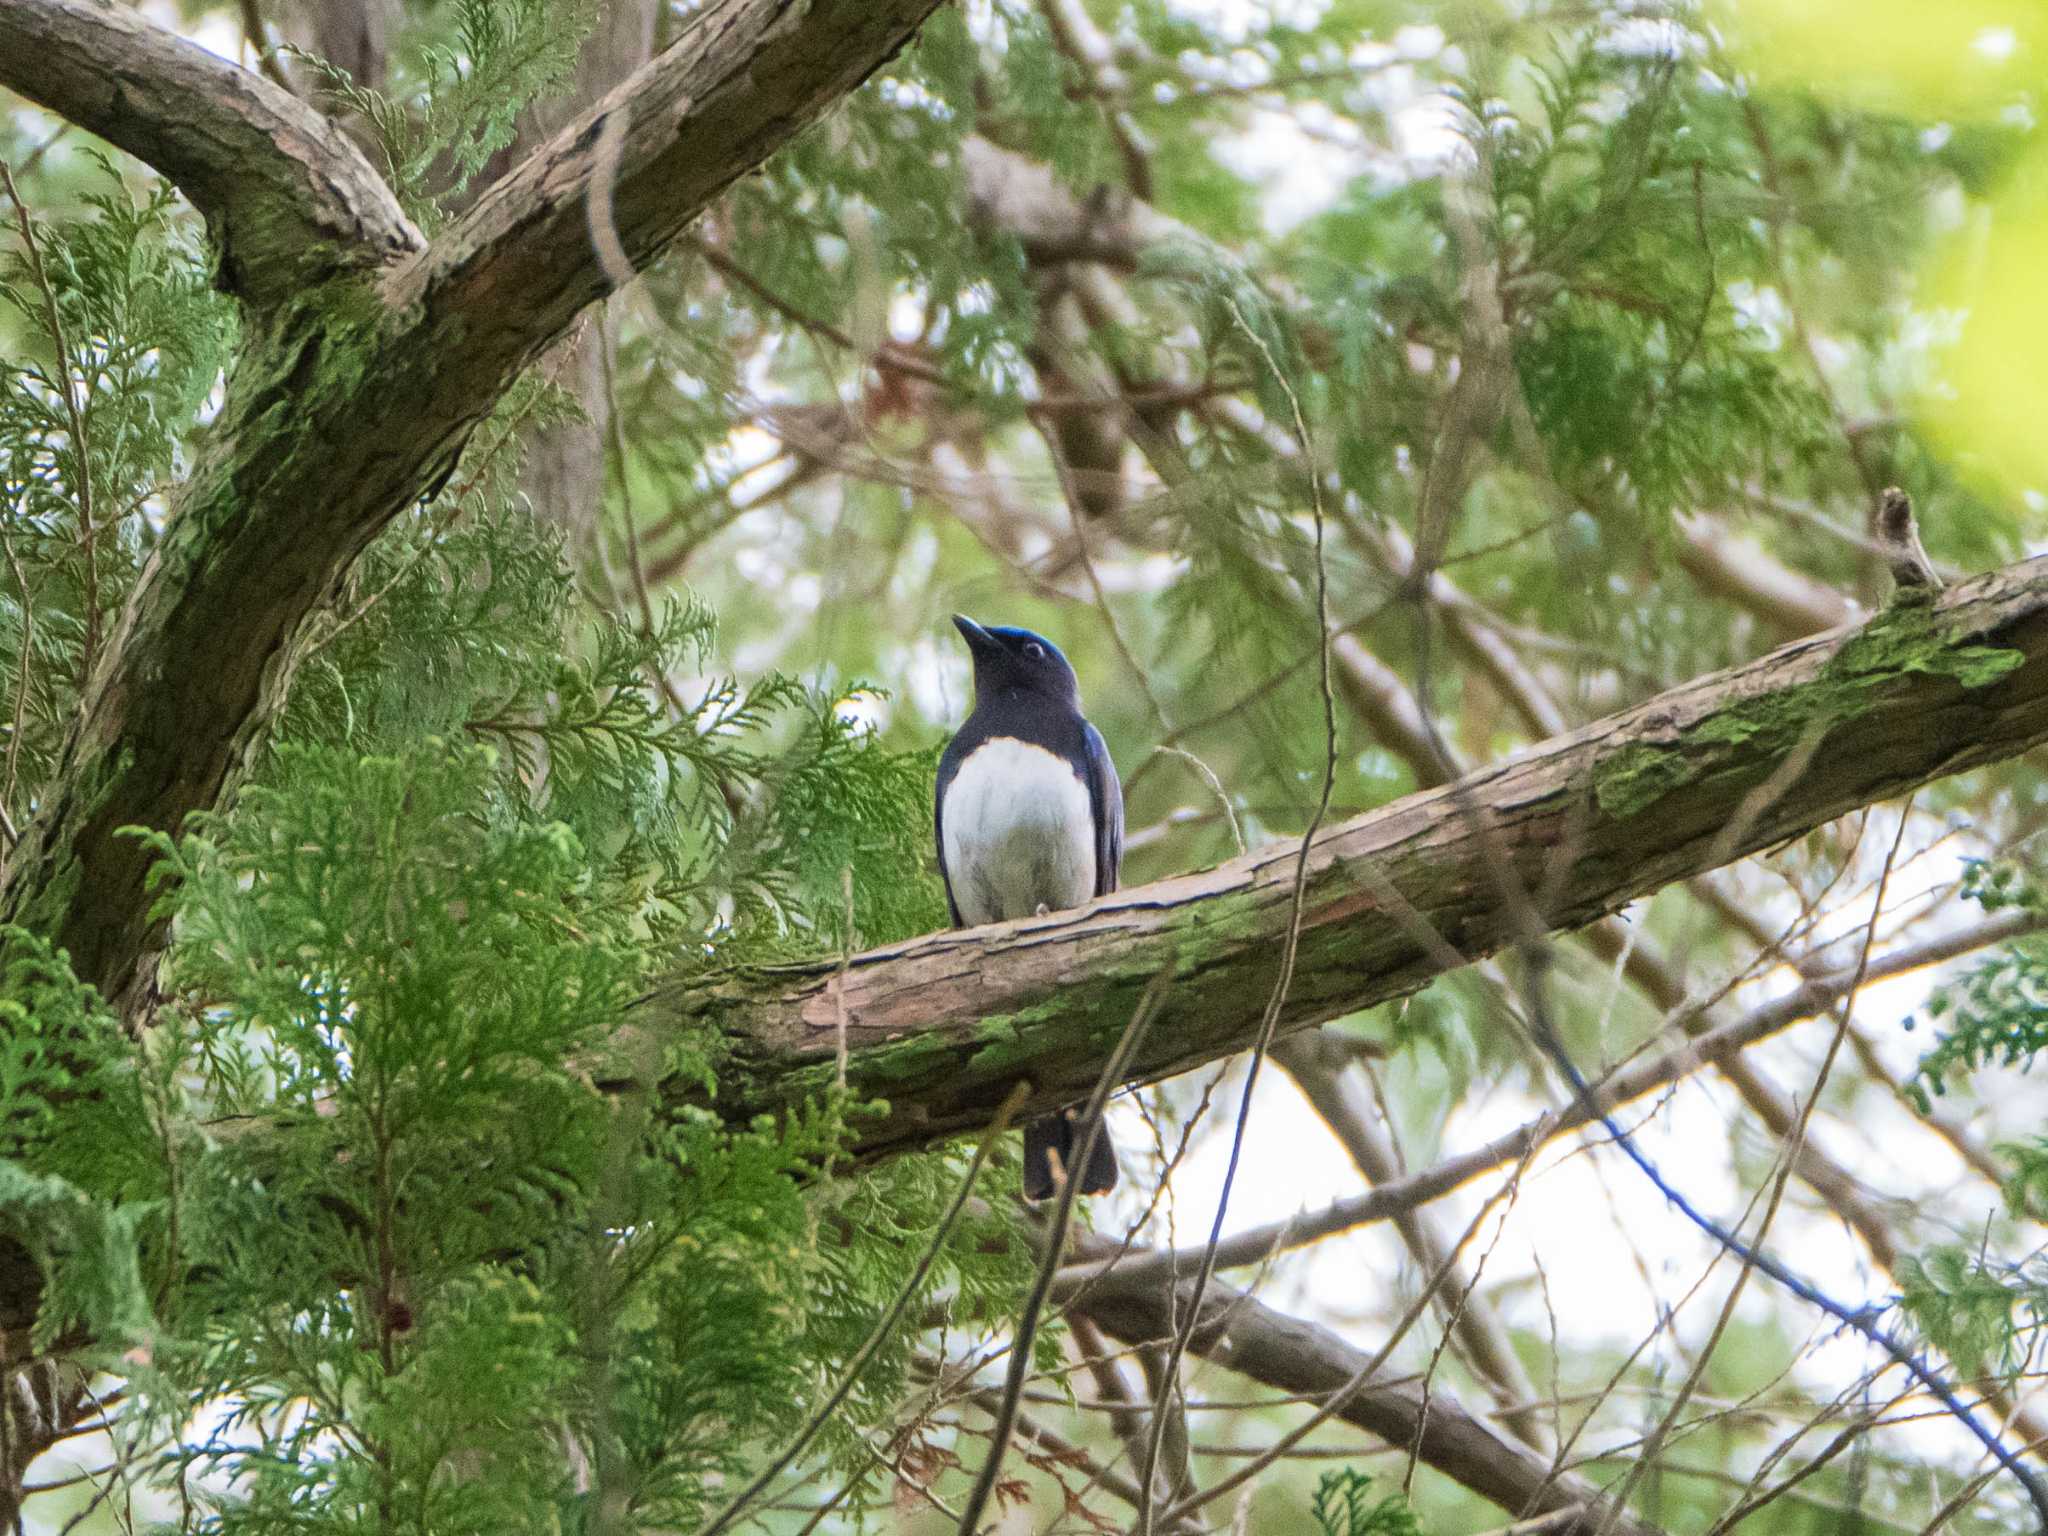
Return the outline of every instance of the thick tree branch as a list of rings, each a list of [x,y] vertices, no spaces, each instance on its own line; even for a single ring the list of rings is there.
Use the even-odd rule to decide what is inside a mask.
[[[1420,793],[1318,835],[1313,849],[1300,963],[1282,1025],[1317,1023],[1413,991],[1437,974],[1511,943],[1518,920],[1502,900],[1502,864],[1524,890],[1548,892],[1550,926],[1575,929],[1647,893],[1948,773],[2015,755],[2048,736],[2048,561],[2031,561],[1951,589],[1938,603],[1894,606],[1863,627],[1797,642],[1743,667],[1701,679],[1441,789]],[[859,1150],[872,1157],[978,1127],[1019,1078],[1034,1084],[1028,1111],[1081,1098],[1145,985],[1163,970],[1177,977],[1166,1017],[1133,1064],[1132,1081],[1153,1079],[1245,1047],[1257,1023],[1289,907],[1293,846],[1281,844],[1205,872],[1127,890],[1073,912],[913,940],[837,963],[764,969],[674,984],[641,1010],[645,1028],[717,1025],[733,1045],[721,1079],[727,1115],[780,1110],[829,1088],[842,1001],[852,1044],[848,1079],[856,1095],[888,1100],[888,1111],[864,1123]]]
[[[517,369],[562,332],[580,310],[614,286],[601,263],[592,259],[593,243],[614,240],[631,268],[645,267],[719,192],[750,171],[906,43],[940,0],[730,0],[707,11],[678,43],[642,68],[488,190],[467,214],[392,283],[390,302],[400,313],[423,303],[429,329],[458,326],[471,366]]]
[[[1599,1490],[1575,1473],[1553,1474],[1548,1459],[1472,1415],[1440,1387],[1426,1397],[1420,1384],[1406,1382],[1364,1387],[1339,1412],[1337,1416],[1394,1446],[1415,1446],[1422,1461],[1518,1517],[1577,1508],[1583,1515],[1566,1529],[1587,1536],[1654,1536],[1653,1528],[1600,1503]],[[1211,1282],[1190,1342],[1192,1350],[1266,1385],[1299,1394],[1328,1394],[1350,1382],[1368,1357],[1325,1328],[1275,1312],[1248,1294]],[[1114,1271],[1090,1282],[1074,1308],[1112,1337],[1133,1345],[1171,1337],[1194,1299],[1192,1275],[1171,1288],[1151,1280],[1129,1284]],[[1104,1242],[1102,1257],[1116,1245]]]
[[[1172,244],[1209,245],[1205,237],[1138,198],[1105,189],[1087,202],[1076,196],[1051,167],[975,135],[962,143],[961,162],[970,218],[1015,236],[1031,258],[1037,262],[1092,261],[1128,270],[1149,248]]]
[[[221,286],[258,306],[277,302],[342,270],[376,267],[421,250],[424,242],[391,193],[357,149],[318,112],[278,86],[108,0],[0,0],[0,82],[163,172],[206,217],[219,245]]]

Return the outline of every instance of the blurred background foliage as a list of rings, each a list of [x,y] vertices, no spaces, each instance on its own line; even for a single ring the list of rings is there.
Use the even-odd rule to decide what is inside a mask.
[[[844,951],[944,925],[928,830],[931,772],[970,691],[949,613],[1039,628],[1069,654],[1127,785],[1128,884],[1209,865],[1307,824],[1325,755],[1315,592],[1320,521],[1337,729],[1332,815],[1346,817],[1879,605],[1889,590],[1871,519],[1882,486],[1906,487],[1937,565],[1969,574],[2039,549],[2044,530],[2041,11],[2032,4],[1526,4],[1487,0],[968,0],[937,11],[916,45],[711,212],[509,395],[444,489],[391,526],[305,637],[289,702],[242,802],[163,853],[179,937],[148,1046],[115,1039],[28,934],[10,938],[5,1199],[57,1275],[45,1334],[80,1321],[127,1342],[128,1411],[39,1464],[29,1528],[618,1529],[591,1489],[630,1491],[631,1528],[694,1528],[835,1379],[938,1221],[965,1150],[824,1180],[848,1108],[738,1134],[705,1122],[626,1136],[592,1110],[579,1061],[638,988],[673,970]],[[1976,1471],[1971,1442],[1793,1299],[1752,1286],[1725,1331],[1712,1326],[1729,1281],[1618,1159],[1548,1153],[1457,1319],[1433,1313],[1392,1358],[1602,1480],[1627,1477],[1638,1514],[1669,1532],[1923,1530]],[[0,676],[9,680],[0,799],[10,839],[51,779],[89,667],[162,525],[236,344],[200,226],[156,177],[12,100],[0,136],[15,185],[0,273]],[[2041,940],[2021,936],[1937,987],[1872,988],[1859,1002],[1772,1240],[1849,1299],[1893,1303],[2029,1439],[2048,1156],[2023,1068],[2041,1047]],[[1652,1045],[1688,999],[1731,1016],[1797,978],[2039,909],[2043,774],[2026,759],[1971,774],[1659,897],[1557,955],[1554,1006],[1571,1051],[1591,1068]],[[186,0],[143,8],[322,104],[432,228],[655,48],[689,44],[703,8],[644,0]],[[1437,1161],[1559,1102],[1505,973],[1474,966],[1402,1005],[1341,1022],[1260,1096],[1236,1201],[1248,1222]],[[1006,1152],[919,1305],[759,1528],[939,1531],[984,1449],[983,1410],[1025,1273]],[[1682,1187],[1729,1218],[1776,1176],[1828,1039],[1808,1029],[1630,1119]],[[1463,1534],[1514,1516],[1338,1425],[1259,1477],[1241,1530]],[[1242,1064],[1134,1094],[1113,1115],[1129,1181],[1094,1224],[1164,1245],[1206,1228]],[[1374,1228],[1274,1262],[1259,1294],[1376,1348],[1477,1204],[1454,1201],[1443,1231]],[[1299,1407],[1207,1365],[1188,1385],[1189,1487],[1221,1478],[1298,1419]],[[1137,1360],[1090,1374],[1085,1326],[1046,1339],[1037,1411],[1104,1465],[1129,1457],[1104,1394],[1157,1390]],[[1121,1530],[1130,1513],[1077,1460],[1020,1453],[1002,1530]],[[219,1117],[338,1105],[319,1134],[280,1148],[215,1133]],[[65,1121],[16,1107],[99,1073],[115,1112]],[[2023,1506],[1995,1479],[1946,1528],[2015,1530]],[[1364,1095],[1373,1127],[1311,1116],[1292,1084]],[[381,1280],[343,1294],[323,1282],[336,1252]],[[712,1040],[675,1048],[715,1083]]]

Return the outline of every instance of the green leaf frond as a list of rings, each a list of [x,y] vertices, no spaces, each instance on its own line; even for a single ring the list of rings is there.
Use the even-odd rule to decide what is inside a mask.
[[[1980,960],[1932,996],[1922,1012],[1940,1028],[1938,1042],[1921,1058],[1905,1090],[1924,1114],[1931,1111],[1933,1098],[1947,1093],[1952,1078],[1993,1065],[2027,1070],[2048,1042],[2048,938],[2028,934]],[[1967,868],[1963,891],[1987,910],[2041,910],[2045,892],[2025,865],[2009,861],[1971,860]],[[1913,1029],[1917,1021],[1909,1016],[1905,1027]]]
[[[177,918],[169,975],[194,1096],[214,1121],[263,1127],[188,1153],[180,1167],[182,1243],[211,1257],[182,1299],[204,1316],[264,1316],[263,1329],[160,1342],[157,1406],[191,1398],[233,1405],[220,1434],[181,1453],[197,1469],[232,1477],[238,1502],[216,1510],[223,1529],[271,1529],[287,1508],[359,1509],[389,1497],[419,1501],[425,1529],[480,1531],[567,1499],[557,1434],[565,1421],[620,1460],[653,1519],[685,1523],[766,1443],[787,1432],[895,1291],[960,1173],[955,1159],[916,1160],[852,1183],[818,1182],[845,1134],[836,1108],[737,1130],[701,1110],[607,1101],[589,1075],[644,977],[647,936],[621,908],[617,877],[558,808],[598,831],[602,803],[663,799],[671,770],[757,793],[785,829],[757,847],[783,849],[849,774],[847,841],[813,851],[863,866],[856,889],[883,921],[890,909],[862,814],[886,819],[928,786],[929,756],[892,763],[824,704],[805,699],[793,749],[773,757],[742,745],[785,703],[714,685],[699,713],[664,719],[641,672],[653,654],[701,656],[711,642],[707,614],[679,606],[655,639],[599,638],[549,717],[520,732],[538,741],[532,774],[510,768],[509,748],[433,737],[378,755],[343,744],[281,743],[238,805],[163,848],[163,903]],[[968,1327],[1014,1301],[1029,1250],[992,1216],[960,1232],[931,1281]],[[915,1339],[904,1337],[873,1359],[855,1394],[866,1424],[900,1398]],[[828,1466],[867,1476],[866,1442],[849,1423],[820,1444]],[[485,1491],[447,1486],[449,1460],[482,1455],[493,1469]],[[670,800],[676,819],[721,796],[709,786]],[[614,803],[609,829],[630,836],[639,811]],[[797,896],[826,877],[795,866],[784,877]]]
[[[216,388],[236,333],[231,308],[212,288],[200,231],[166,185],[132,191],[105,156],[89,150],[79,215],[61,220],[31,219],[44,277],[39,285],[25,247],[11,241],[0,254],[0,615],[0,652],[8,698],[22,702],[18,739],[12,717],[0,711],[11,774],[3,787],[9,815],[20,813],[51,768],[77,706],[91,591],[102,631],[111,624],[157,538],[172,494],[189,467],[192,447],[185,425]],[[83,444],[74,431],[67,391],[85,427]],[[69,373],[60,373],[53,306]]]
[[[1313,1497],[1311,1513],[1324,1536],[1421,1536],[1421,1529],[1405,1495],[1397,1488],[1376,1497],[1375,1478],[1347,1467],[1329,1472],[1320,1479]]]
[[[92,990],[78,981],[65,957],[35,935],[12,925],[0,925],[0,1235],[22,1247],[34,1260],[44,1280],[34,1331],[37,1348],[75,1327],[99,1339],[110,1357],[146,1330],[151,1304],[142,1277],[144,1234],[163,1190],[135,1050]]]
[[[1897,1271],[1902,1308],[1937,1348],[1954,1361],[1966,1362],[2010,1379],[2016,1376],[2038,1344],[2048,1317],[2048,1267],[2037,1258],[2020,1264],[1992,1261],[1983,1252],[1954,1245],[1938,1245],[1902,1260]]]

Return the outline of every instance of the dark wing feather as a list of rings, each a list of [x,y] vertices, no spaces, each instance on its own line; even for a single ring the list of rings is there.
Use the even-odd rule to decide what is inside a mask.
[[[1092,724],[1083,720],[1083,749],[1087,771],[1085,776],[1095,816],[1096,846],[1096,877],[1094,894],[1099,897],[1118,889],[1123,841],[1124,810],[1120,782],[1104,740]]]
[[[935,782],[934,801],[934,831],[938,865],[945,888],[949,912],[954,928],[965,926],[951,887],[950,876],[946,866],[943,830],[943,803],[946,789],[956,774],[961,754],[958,750],[959,737],[957,736],[942,756]]]

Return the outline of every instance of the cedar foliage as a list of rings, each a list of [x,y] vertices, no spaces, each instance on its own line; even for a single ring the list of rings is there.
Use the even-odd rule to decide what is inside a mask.
[[[159,890],[176,935],[153,1028],[131,1042],[34,934],[7,933],[0,1202],[48,1278],[33,1336],[125,1377],[124,1471],[140,1488],[179,1489],[184,1524],[215,1531],[582,1528],[595,1501],[619,1499],[635,1522],[687,1525],[764,1444],[788,1432],[900,1285],[958,1175],[948,1156],[822,1186],[853,1103],[735,1133],[707,1114],[665,1124],[595,1091],[598,1051],[647,980],[671,969],[880,941],[935,927],[943,909],[921,861],[935,753],[887,747],[844,710],[848,696],[775,672],[744,681],[716,669],[715,619],[683,592],[644,630],[594,611],[517,490],[522,434],[577,411],[574,401],[531,381],[476,436],[446,490],[385,533],[307,639],[294,694],[234,807],[160,843]],[[107,165],[90,169],[81,216],[36,231],[86,391],[88,464],[78,464],[38,293],[17,250],[5,290],[41,358],[7,368],[4,423],[10,580],[7,672],[29,677],[8,810],[26,816],[52,770],[83,672],[80,484],[128,514],[95,529],[98,606],[109,619],[149,548],[151,517],[233,335],[191,225],[164,189],[134,192]],[[406,185],[447,153],[467,171],[510,133],[506,81],[543,84],[574,51],[574,16],[468,4],[453,18],[473,75],[431,47],[424,91],[456,79],[455,101],[389,117],[437,139],[392,150]],[[941,1312],[1000,1313],[1020,1278],[1004,1216],[967,1221],[929,1280]],[[913,1340],[896,1337],[868,1366],[815,1466],[874,1483],[860,1427],[884,1420],[903,1393]],[[715,1041],[624,1066],[716,1078]],[[560,1448],[571,1434],[590,1446],[596,1484],[579,1491]],[[843,933],[840,869],[851,870],[856,929]],[[231,1134],[258,1117],[278,1135]]]

